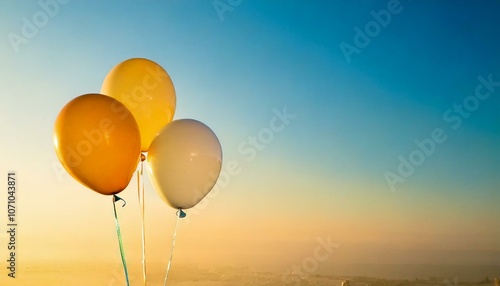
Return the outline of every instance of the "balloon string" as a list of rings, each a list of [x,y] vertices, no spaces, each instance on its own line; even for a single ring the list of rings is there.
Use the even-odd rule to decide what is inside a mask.
[[[139,172],[139,170],[137,171],[138,191],[138,198],[140,206],[141,213],[142,239],[142,261],[143,281],[143,285],[146,286],[147,282],[146,281],[147,273],[146,269],[145,236],[145,211],[144,192],[143,169],[143,163],[141,160],[141,167]],[[141,186],[141,181],[142,183],[142,189]]]
[[[169,260],[167,267],[166,274],[164,280],[164,286],[166,286],[167,281],[169,272],[170,272],[172,261],[174,249],[175,247],[176,235],[178,223],[180,218],[185,217],[185,213],[179,208],[179,210],[177,213],[177,217],[173,235],[172,245],[171,252]]]
[[[115,195],[113,195],[113,206],[115,221],[116,225],[117,237],[118,237],[120,253],[125,275],[127,286],[130,286],[129,281],[128,273],[123,246],[122,238],[120,229],[119,224],[115,203],[116,202],[120,200],[124,201],[124,205],[121,207],[124,207],[126,203],[123,199]]]

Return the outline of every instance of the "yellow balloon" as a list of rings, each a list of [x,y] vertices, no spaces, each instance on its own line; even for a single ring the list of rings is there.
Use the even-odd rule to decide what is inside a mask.
[[[173,119],[176,105],[176,98],[174,86],[170,77],[166,71],[159,65],[151,60],[140,58],[133,58],[125,61],[114,67],[107,75],[101,88],[101,93],[112,97],[123,103],[133,114],[139,126],[142,144],[141,149],[144,152],[148,151],[150,145],[158,132]]]
[[[97,192],[106,195],[117,194],[126,188],[137,167],[140,158],[141,150],[140,134],[138,126],[130,111],[120,102],[108,96],[100,94],[87,94],[78,97],[66,104],[57,117],[54,128],[54,144],[57,155],[62,164],[71,176],[84,185]]]
[[[151,144],[147,159],[149,167],[149,174],[157,192],[161,199],[174,208],[188,209],[194,206],[203,199],[214,186],[220,174],[222,161],[222,152],[219,140],[211,129],[201,122],[190,119],[174,120],[163,128]]]

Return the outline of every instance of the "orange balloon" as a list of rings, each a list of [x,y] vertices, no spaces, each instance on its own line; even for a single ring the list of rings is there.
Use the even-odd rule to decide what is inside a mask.
[[[148,151],[150,144],[162,128],[172,121],[176,106],[176,96],[174,86],[170,77],[166,71],[158,64],[150,60],[142,58],[131,58],[115,66],[107,75],[101,87],[101,93],[112,97],[123,103],[133,114],[138,124],[141,135],[141,150],[145,152]]]
[[[87,94],[78,97],[66,104],[57,117],[54,129],[54,144],[57,155],[62,164],[71,176],[84,185],[95,191],[104,195],[117,194],[126,188],[136,169],[140,158],[141,145],[139,128],[131,112],[120,102],[110,97],[100,94]]]

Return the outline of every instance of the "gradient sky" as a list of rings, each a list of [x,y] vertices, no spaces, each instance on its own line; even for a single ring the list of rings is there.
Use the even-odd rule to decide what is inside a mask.
[[[336,263],[449,263],[500,264],[500,149],[500,86],[484,99],[456,129],[442,115],[475,93],[479,75],[500,82],[500,1],[400,1],[399,14],[392,14],[390,22],[348,61],[340,48],[341,43],[355,45],[356,27],[362,28],[374,19],[371,13],[386,9],[389,1],[282,1],[246,0],[224,13],[222,21],[211,1],[94,1],[72,0],[60,6],[54,16],[16,51],[9,39],[9,32],[22,36],[23,18],[30,19],[43,8],[35,1],[0,1],[0,80],[1,172],[17,170],[19,182],[20,255],[24,261],[100,261],[120,263],[110,199],[80,185],[61,169],[52,144],[53,123],[60,109],[75,96],[99,91],[105,75],[114,66],[127,58],[142,57],[156,61],[168,71],[178,92],[175,119],[194,118],[209,125],[221,140],[225,162],[238,161],[242,170],[197,209],[188,211],[189,220],[180,225],[175,261],[212,265],[269,265],[283,270],[311,255],[319,238],[328,238],[341,245],[322,266],[326,269]],[[166,262],[176,213],[159,199],[146,176],[146,196],[148,255],[152,261]],[[430,138],[434,128],[441,128],[447,137],[403,183],[397,183],[395,192],[387,185],[384,172],[397,172],[400,156],[407,157],[418,148],[414,141]],[[122,194],[129,204],[119,212],[129,261],[140,262],[140,235],[136,177]],[[285,108],[297,117],[252,159],[238,151],[238,146],[268,126],[274,112]],[[5,226],[6,216],[0,214],[0,223]],[[0,203],[6,205],[6,195],[1,194]],[[7,253],[0,245],[2,260]]]

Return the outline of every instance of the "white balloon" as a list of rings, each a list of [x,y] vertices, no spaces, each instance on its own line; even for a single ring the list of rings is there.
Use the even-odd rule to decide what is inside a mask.
[[[222,164],[222,152],[219,140],[212,130],[201,122],[191,119],[183,119],[173,121],[165,126],[158,134],[152,142],[148,151],[149,175],[160,198],[172,207],[178,209],[188,209],[193,207],[203,199],[214,186],[220,173]]]

